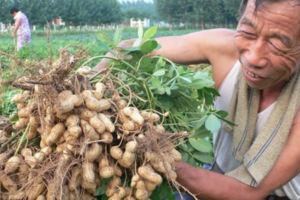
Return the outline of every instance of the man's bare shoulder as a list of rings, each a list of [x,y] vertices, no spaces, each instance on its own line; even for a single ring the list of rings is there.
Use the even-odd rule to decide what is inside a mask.
[[[236,57],[237,55],[237,51],[234,40],[235,35],[235,31],[234,30],[226,29],[215,29],[211,30],[208,30],[207,35],[208,33],[209,41],[211,44],[212,48],[214,48],[216,55],[217,56],[229,56]],[[215,58],[210,58],[213,59]]]
[[[196,53],[197,51],[200,53],[207,59],[207,61],[213,65],[219,61],[221,59],[226,59],[230,58],[235,59],[237,58],[237,49],[234,42],[235,32],[234,30],[227,29],[223,29],[219,28],[221,29],[211,29],[203,31],[201,31],[193,33],[183,36],[185,40],[190,42],[192,44],[189,46],[194,46]]]
[[[215,81],[217,87],[219,87],[222,82],[234,64],[237,60],[239,56],[235,43],[235,32],[234,30],[219,28],[221,29],[212,29],[201,31],[196,32],[181,36],[178,39],[177,45],[179,45],[182,40],[184,45],[181,45],[181,49],[185,49],[182,54],[183,56],[182,60],[188,58],[196,63],[200,61],[210,63],[213,69],[213,77]]]
[[[165,56],[176,62],[189,64],[205,62],[213,64],[215,59],[221,59],[225,57],[234,57],[236,50],[234,43],[234,31],[227,29],[210,29],[208,30],[203,30],[183,35],[177,36],[169,36],[157,38],[157,40],[161,45],[162,48],[154,53]]]
[[[219,87],[234,64],[238,60],[239,56],[238,51],[235,44],[235,32],[234,30],[226,29],[213,29],[215,30],[208,31],[208,34],[211,39],[210,40],[210,51],[208,51],[206,56],[209,60],[210,63],[213,67],[213,77],[215,81],[216,85],[216,87]]]

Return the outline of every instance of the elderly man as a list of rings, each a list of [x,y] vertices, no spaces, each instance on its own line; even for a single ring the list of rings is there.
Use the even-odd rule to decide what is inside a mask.
[[[188,64],[206,62],[212,65],[213,77],[221,95],[216,101],[216,107],[229,111],[229,120],[234,121],[235,127],[224,124],[219,134],[214,138],[215,152],[215,165],[211,171],[193,167],[183,162],[177,163],[176,167],[178,175],[178,181],[197,197],[205,199],[249,200],[272,199],[300,199],[300,176],[297,176],[300,171],[300,114],[299,110],[300,96],[300,0],[242,0],[241,16],[236,31],[220,29],[202,31],[181,36],[162,37],[157,39],[161,46],[154,54],[165,56],[176,62]]]
[[[26,44],[30,43],[31,39],[31,34],[30,27],[28,19],[25,14],[20,11],[16,8],[12,8],[10,11],[11,15],[13,16],[15,21],[13,31],[12,33],[13,37],[17,37],[17,50],[19,50]]]
[[[227,110],[230,114],[230,118],[237,126],[231,127],[224,125],[223,129],[215,139],[215,151],[216,161],[214,169],[220,173],[194,168],[184,163],[177,163],[178,181],[195,194],[206,199],[250,200],[263,199],[272,194],[272,199],[300,199],[300,180],[297,176],[300,170],[300,114],[299,110],[300,96],[300,78],[299,73],[300,51],[300,0],[247,0],[242,2],[242,14],[236,32],[222,29],[199,32],[182,36],[159,38],[158,40],[162,48],[155,53],[166,56],[174,61],[185,63],[209,62],[213,67],[213,76],[221,95],[215,104],[220,108]]]

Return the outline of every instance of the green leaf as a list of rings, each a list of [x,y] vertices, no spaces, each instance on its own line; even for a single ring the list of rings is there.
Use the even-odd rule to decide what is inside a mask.
[[[200,90],[198,90],[199,97],[203,99],[204,99],[208,106],[209,105],[213,105],[214,100],[216,96],[219,96],[219,94],[217,90],[215,88],[211,87],[206,87]]]
[[[156,89],[161,87],[161,80],[160,82],[159,78],[155,77],[152,77],[151,80],[151,85],[149,87],[152,89]]]
[[[194,147],[189,143],[188,142],[186,143],[187,147],[187,152],[190,152],[191,153],[196,151]]]
[[[213,84],[214,83],[209,80],[193,80],[193,82],[189,84],[189,87],[195,89],[199,89],[197,90],[207,87],[212,87]]]
[[[112,47],[113,45],[112,38],[108,35],[109,34],[103,31],[102,31],[98,33],[97,34],[97,38],[106,45]]]
[[[207,79],[212,80],[211,75],[207,72],[202,71],[198,71],[194,74],[194,78],[197,79]]]
[[[161,57],[160,56],[155,66],[157,68],[164,68],[166,64],[166,61]]]
[[[182,149],[184,151],[189,151],[189,149],[187,143],[184,143],[179,146],[181,150]]]
[[[190,156],[187,152],[181,152],[182,158],[185,162],[187,162]]]
[[[191,156],[190,156],[187,161],[187,162],[193,166],[198,166],[197,160],[196,160]]]
[[[194,137],[198,138],[202,138],[202,139],[211,137],[212,135],[212,133],[203,126],[199,127],[201,128],[196,129],[193,135]]]
[[[157,200],[175,200],[175,196],[173,191],[168,182],[164,180],[162,184],[157,187],[153,192],[150,199]]]
[[[192,122],[192,124],[195,130],[196,128],[196,130],[202,127],[205,122],[205,118],[203,115],[201,118],[197,119],[197,120]]]
[[[119,28],[115,31],[113,40],[114,46],[117,46],[121,40],[122,36],[122,32],[123,30]]]
[[[128,48],[123,48],[122,50],[128,53],[140,51],[140,47],[126,47]]]
[[[179,78],[188,83],[192,83],[192,80],[189,78],[181,76],[179,76]]]
[[[146,55],[147,54],[151,52],[157,48],[158,46],[158,45],[157,41],[153,40],[149,40],[147,41],[141,45],[140,50],[141,48],[142,53]]]
[[[141,72],[145,72],[151,74],[153,73],[155,64],[156,64],[156,60],[154,60],[151,58],[147,57],[143,57],[143,59],[141,61],[140,66],[139,68]]]
[[[195,139],[197,138],[189,138],[188,140],[189,142],[195,150],[202,152],[204,152],[208,153],[212,152],[213,148],[212,149],[212,144],[208,141],[204,139],[199,138]]]
[[[200,71],[196,72],[193,76],[193,81],[190,85],[189,83],[189,87],[191,87],[195,89],[201,89],[207,87],[212,87],[214,86],[214,82],[211,77],[207,72],[198,72]]]
[[[196,152],[192,154],[193,158],[201,162],[206,163],[212,163],[214,159],[214,156],[213,158],[212,154],[203,153],[199,152]]]
[[[228,113],[225,111],[219,110],[221,111],[217,111],[216,114],[219,116],[217,117],[223,118],[227,117]]]
[[[152,39],[155,35],[157,32],[158,27],[156,26],[152,26],[154,27],[151,27],[145,31],[144,35],[143,36],[143,40],[145,41],[149,39]]]
[[[171,95],[171,88],[170,87],[166,87],[165,90],[167,95]]]
[[[101,181],[101,185],[96,189],[95,196],[100,196],[105,194],[106,192],[107,187],[109,182],[110,182],[111,179],[110,178],[108,179],[102,179]]]
[[[210,114],[207,118],[205,122],[205,128],[212,132],[212,133],[216,133],[221,127],[221,123],[220,119],[215,116],[216,115]]]
[[[191,98],[196,99],[198,99],[199,95],[198,96],[198,91],[196,90],[192,90],[191,97]]]
[[[166,70],[164,69],[159,69],[161,70],[157,70],[157,71],[153,73],[154,74],[152,75],[157,77],[165,75]]]
[[[171,96],[166,95],[162,95],[157,97],[159,102],[161,105],[160,107],[164,108],[166,110],[171,110],[169,109],[174,108],[174,100],[173,102],[174,98]]]
[[[165,88],[163,87],[159,88],[157,88],[157,93],[161,95],[165,94],[166,92]]]
[[[142,24],[140,22],[138,29],[138,39],[142,40],[143,38],[143,34],[144,32]]]

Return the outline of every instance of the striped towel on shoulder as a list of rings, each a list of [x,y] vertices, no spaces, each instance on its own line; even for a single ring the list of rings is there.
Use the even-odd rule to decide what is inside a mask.
[[[255,131],[257,116],[259,106],[260,90],[249,88],[244,77],[240,74],[235,91],[232,98],[229,113],[228,120],[233,121],[236,125],[232,127],[228,125],[225,127],[228,132],[233,134],[233,151],[236,159],[242,161],[242,165],[234,170],[227,173],[228,176],[231,176],[246,184],[253,186],[258,185],[269,172],[276,161],[288,137],[289,132],[292,126],[293,121],[299,107],[300,99],[300,84],[299,70],[292,77],[282,90],[275,107],[267,120],[260,133],[255,136]]]

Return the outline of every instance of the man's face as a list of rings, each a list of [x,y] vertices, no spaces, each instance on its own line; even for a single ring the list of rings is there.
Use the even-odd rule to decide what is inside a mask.
[[[12,14],[11,12],[12,17],[15,17],[16,13],[17,12],[13,12]]]
[[[235,38],[236,45],[240,54],[240,60],[242,64],[242,70],[243,74],[246,79],[249,86],[260,89],[278,89],[288,80],[298,67],[295,67],[299,64],[300,58],[300,5],[296,6],[294,1],[289,0],[277,3],[266,3],[262,5],[255,11],[254,1],[250,0],[242,17],[239,22]]]

